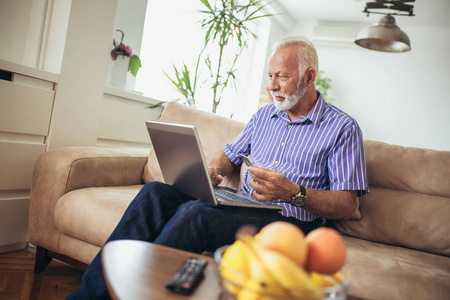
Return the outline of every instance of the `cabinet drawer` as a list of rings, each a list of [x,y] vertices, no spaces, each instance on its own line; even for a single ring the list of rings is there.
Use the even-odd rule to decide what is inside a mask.
[[[2,246],[14,244],[28,242],[28,235],[27,230],[28,226],[29,204],[29,198],[25,199],[5,200],[0,200],[0,228],[3,228],[0,232],[0,251]]]
[[[39,155],[45,151],[45,145],[41,144],[31,144],[7,142],[0,142],[0,190],[19,190],[30,189],[34,165]]]
[[[0,80],[0,131],[5,132],[28,134],[47,136],[49,127],[54,95],[54,91],[34,87],[7,81]]]

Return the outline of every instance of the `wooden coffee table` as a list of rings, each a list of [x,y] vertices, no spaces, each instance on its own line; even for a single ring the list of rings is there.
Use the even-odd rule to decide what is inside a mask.
[[[222,291],[218,281],[217,266],[213,258],[146,242],[131,240],[120,240],[107,243],[103,248],[102,257],[103,270],[110,295],[114,299],[126,300],[147,299],[161,299],[165,300],[170,299],[218,299]],[[166,289],[165,285],[182,264],[187,257],[200,257],[208,260],[208,265],[205,271],[205,276],[192,295],[188,296],[174,293]],[[349,295],[346,300],[363,300],[360,298],[356,297]]]
[[[129,240],[120,240],[107,243],[104,247],[102,253],[102,260],[103,270],[110,295],[114,299],[126,300],[145,299],[218,299],[221,292],[221,288],[217,278],[216,264],[213,258],[175,249],[141,241]],[[187,257],[200,257],[208,260],[208,265],[205,271],[205,276],[196,289],[193,294],[189,296],[176,294],[166,289],[165,285],[182,264]]]

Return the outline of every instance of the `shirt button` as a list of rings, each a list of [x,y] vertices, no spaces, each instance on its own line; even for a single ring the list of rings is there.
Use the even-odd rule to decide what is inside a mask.
[[[281,146],[285,146],[285,142],[281,142]]]

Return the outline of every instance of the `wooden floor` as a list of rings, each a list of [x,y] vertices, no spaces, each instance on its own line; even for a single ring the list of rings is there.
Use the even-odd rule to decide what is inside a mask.
[[[72,267],[61,262],[53,260],[42,274],[34,274],[34,267],[35,251],[31,249],[22,250],[0,254],[0,299],[49,300],[65,299],[67,295],[77,289],[80,284],[83,271]]]

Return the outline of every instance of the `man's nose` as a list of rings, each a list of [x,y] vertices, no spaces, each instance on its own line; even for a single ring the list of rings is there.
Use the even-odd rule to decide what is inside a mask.
[[[275,91],[279,90],[279,86],[278,81],[276,78],[272,78],[271,80],[270,78],[270,82],[269,87],[270,91]]]

